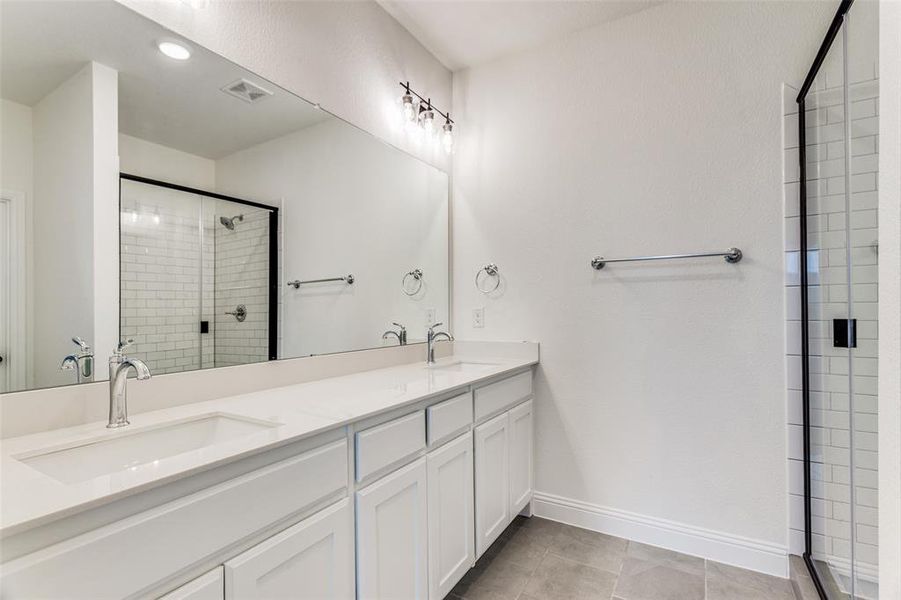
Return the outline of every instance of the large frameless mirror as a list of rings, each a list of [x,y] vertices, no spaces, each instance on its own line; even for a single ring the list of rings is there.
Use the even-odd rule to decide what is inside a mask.
[[[110,0],[91,2],[36,2],[5,0],[1,5],[0,94],[2,146],[0,224],[0,393],[107,379],[106,359],[120,340],[133,339],[127,353],[143,360],[157,374],[370,348],[401,342],[399,323],[410,329],[404,340],[420,340],[428,320],[448,321],[448,175],[390,146],[279,87]]]

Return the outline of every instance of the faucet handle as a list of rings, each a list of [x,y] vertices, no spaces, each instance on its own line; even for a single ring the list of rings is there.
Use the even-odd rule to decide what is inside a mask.
[[[127,339],[118,343],[113,355],[120,356],[124,356],[124,351],[134,343],[134,339]]]
[[[91,349],[90,345],[85,342],[80,336],[75,336],[72,338],[72,342],[79,346],[82,352],[89,352]]]
[[[405,326],[397,322],[392,322],[392,324],[398,327],[403,331],[407,330],[406,329]]]

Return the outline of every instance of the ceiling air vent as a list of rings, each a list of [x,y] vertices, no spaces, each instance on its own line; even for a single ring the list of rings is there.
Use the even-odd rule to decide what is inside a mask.
[[[273,93],[245,79],[240,79],[221,88],[223,92],[240,99],[248,103],[254,103],[274,94]]]

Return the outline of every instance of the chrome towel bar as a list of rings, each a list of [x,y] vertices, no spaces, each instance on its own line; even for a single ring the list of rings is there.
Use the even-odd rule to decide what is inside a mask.
[[[287,282],[287,285],[297,289],[302,285],[307,284],[342,281],[350,285],[354,283],[355,279],[352,274],[348,274],[348,275],[340,277],[326,278],[302,281],[300,280],[296,280]]]
[[[591,266],[596,270],[603,269],[607,263],[624,262],[651,261],[662,260],[695,258],[712,257],[723,257],[726,262],[732,264],[739,262],[743,256],[742,252],[739,248],[731,247],[724,251],[720,252],[693,253],[685,254],[664,255],[622,258],[606,258],[599,256],[592,259]]]

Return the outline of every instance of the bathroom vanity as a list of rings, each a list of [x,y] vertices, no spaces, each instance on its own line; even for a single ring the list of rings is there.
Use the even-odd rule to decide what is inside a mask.
[[[97,423],[4,440],[2,458],[3,597],[222,599],[266,597],[322,598],[443,598],[513,519],[530,504],[532,492],[532,368],[537,362],[537,344],[533,351],[515,358],[446,358],[431,366],[415,363],[133,415],[130,426],[112,431]]]

